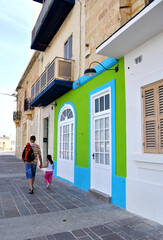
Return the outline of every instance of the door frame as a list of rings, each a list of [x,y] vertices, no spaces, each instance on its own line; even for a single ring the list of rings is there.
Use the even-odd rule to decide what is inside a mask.
[[[112,132],[111,125],[111,110],[112,112],[111,103],[111,87],[108,87],[91,95],[91,134],[91,150],[90,157],[91,173],[90,177],[91,177],[90,185],[91,189],[93,187],[92,183],[94,178],[92,168],[93,170],[93,164],[95,168],[95,163],[93,162],[92,155],[95,151],[94,147],[95,139],[95,129],[94,122],[95,124],[95,119],[98,118],[103,117],[101,116],[109,117],[109,137],[110,145],[109,143],[110,153],[110,162],[109,166],[100,164],[98,167],[99,168],[100,168],[102,172],[105,168],[107,172],[108,170],[109,176],[107,180],[109,181],[108,187],[109,187],[107,194],[111,195],[112,176],[112,151],[111,146],[112,148],[111,130]],[[97,114],[94,113],[95,101],[96,98],[100,97],[106,95],[104,94],[109,94],[110,108],[109,110],[106,110],[102,112],[98,112]],[[102,189],[101,192],[103,192]]]
[[[112,155],[111,162],[111,190],[110,188],[111,195],[109,196],[112,196],[113,192],[113,187],[115,183],[116,167],[116,135],[115,131],[116,123],[115,104],[115,79],[112,79],[112,80],[96,88],[89,92],[89,160],[90,178],[90,188],[91,186],[91,167],[92,149],[92,143],[91,139],[92,129],[92,103],[91,98],[92,100],[92,95],[97,94],[101,92],[107,90],[105,89],[110,88],[111,98],[111,139],[111,157]]]
[[[75,173],[76,157],[76,113],[75,108],[73,104],[74,103],[69,102],[65,102],[67,103],[64,103],[60,109],[58,116],[57,127],[57,177],[58,177],[67,181],[71,183],[74,183],[75,181]],[[59,148],[60,141],[59,143],[60,139],[59,132],[60,134],[59,124],[61,115],[65,109],[70,108],[72,110],[74,118],[73,116],[73,126],[74,124],[73,128],[74,132],[73,138],[74,142],[72,143],[74,143],[73,148],[74,153],[73,160],[73,175],[71,180],[67,180],[67,179],[61,176],[59,176],[58,166],[59,164],[59,152],[60,146]],[[65,161],[64,159],[63,161]]]

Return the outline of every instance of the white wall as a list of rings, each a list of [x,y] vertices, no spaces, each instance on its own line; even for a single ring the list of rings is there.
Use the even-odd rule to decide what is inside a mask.
[[[125,68],[126,90],[126,118],[127,140],[127,170],[126,193],[126,205],[128,210],[163,224],[163,154],[150,154],[144,153],[143,144],[143,117],[142,104],[141,87],[160,80],[163,79],[163,32],[157,36],[131,52],[125,56]],[[142,63],[137,65],[134,63],[134,59],[141,55],[142,55]]]
[[[41,108],[40,119],[41,123],[40,121],[40,145],[42,153],[43,160],[44,164],[46,162],[46,158],[44,153],[45,149],[43,145],[44,145],[43,141],[44,135],[44,119],[48,118],[48,150],[48,154],[52,155],[53,158],[54,136],[54,108],[56,108],[52,105],[54,105],[53,103],[47,106],[48,107]]]

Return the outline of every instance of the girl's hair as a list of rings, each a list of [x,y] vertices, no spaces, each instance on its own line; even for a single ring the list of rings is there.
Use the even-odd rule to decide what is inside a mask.
[[[47,158],[52,165],[53,163],[52,156],[51,155],[47,155]]]

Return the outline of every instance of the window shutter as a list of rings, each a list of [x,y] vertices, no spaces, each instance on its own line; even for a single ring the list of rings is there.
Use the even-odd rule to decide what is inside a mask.
[[[153,86],[148,86],[143,88],[143,98],[144,116],[144,152],[149,153],[154,153],[156,152],[158,148],[157,131],[157,121],[156,114],[157,116],[156,109],[156,85],[151,85]]]
[[[162,80],[159,84],[158,82],[157,92],[158,90],[158,104],[159,102],[158,107],[159,105],[158,114],[158,125],[159,135],[158,133],[159,141],[159,153],[163,153],[163,82]]]

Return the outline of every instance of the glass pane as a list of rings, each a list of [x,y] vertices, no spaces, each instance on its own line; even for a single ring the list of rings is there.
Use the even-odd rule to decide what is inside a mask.
[[[67,152],[69,149],[69,144],[67,142],[66,147]]]
[[[109,130],[105,130],[105,139],[106,141],[109,140]]]
[[[69,109],[67,109],[67,116],[68,116],[71,110]]]
[[[71,124],[71,132],[73,132],[73,124]]]
[[[68,116],[68,120],[69,119],[73,118],[73,114],[71,110]]]
[[[105,152],[109,152],[109,142],[105,142]]]
[[[105,131],[103,130],[101,131],[100,132],[100,140],[104,140],[105,138]]]
[[[99,112],[99,99],[95,99],[95,113]]]
[[[100,97],[100,111],[103,111],[104,109],[104,96],[102,97]]]
[[[100,120],[95,120],[95,127],[96,131],[98,129],[100,129]]]
[[[100,152],[104,152],[104,142],[101,142],[100,145]]]
[[[67,132],[66,131],[66,126],[63,126],[63,133]]]
[[[109,154],[105,154],[105,163],[106,165],[110,165],[110,163]]]
[[[103,164],[104,164],[104,154],[102,154],[104,153],[100,154],[100,163]]]
[[[60,121],[64,121],[65,119],[65,118],[62,113],[60,120]]]
[[[71,143],[71,150],[73,153],[73,143]]]
[[[105,110],[110,109],[110,104],[109,99],[110,101],[109,96],[109,94],[108,94],[106,95],[105,96]]]
[[[68,41],[67,41],[64,46],[64,57],[67,58],[68,58]]]
[[[105,128],[109,128],[109,117],[108,117],[106,118],[105,119]]]
[[[72,56],[72,35],[69,39],[69,54],[68,58],[70,58],[71,60]]]
[[[104,123],[105,125],[104,119],[100,119],[100,129],[104,129]]]
[[[98,163],[99,163],[99,158],[100,156],[99,155],[101,154],[97,153],[95,155],[95,162]]]
[[[67,109],[62,112],[64,113],[62,113],[65,118],[67,115]]]
[[[95,146],[95,151],[98,152],[99,152],[100,148],[100,143],[97,143],[96,141]]]
[[[71,141],[73,141],[73,133],[71,133]]]
[[[95,140],[98,141],[100,140],[100,131],[95,131]]]
[[[73,152],[71,152],[71,160],[73,160]]]
[[[65,159],[65,151],[63,151],[63,159]]]

